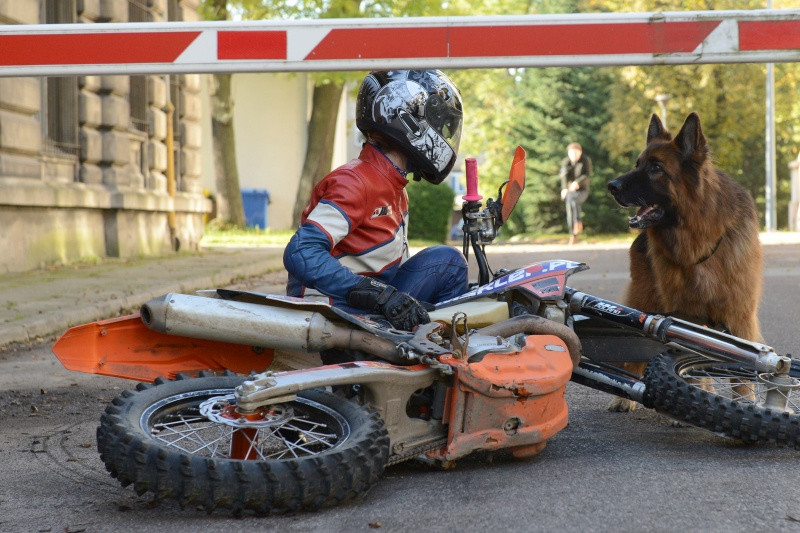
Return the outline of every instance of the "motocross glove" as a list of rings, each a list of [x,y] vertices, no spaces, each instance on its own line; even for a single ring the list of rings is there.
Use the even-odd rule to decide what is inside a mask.
[[[347,293],[347,302],[349,306],[384,315],[393,327],[401,330],[410,331],[416,326],[430,322],[428,314],[423,305],[407,293],[399,291],[395,288],[370,277],[363,277],[355,287]]]

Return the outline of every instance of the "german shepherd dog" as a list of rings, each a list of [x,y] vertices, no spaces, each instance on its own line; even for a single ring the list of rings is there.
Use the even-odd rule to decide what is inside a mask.
[[[630,280],[623,299],[627,305],[645,311],[671,315],[722,330],[752,341],[761,341],[757,313],[762,281],[762,252],[759,237],[759,224],[754,203],[748,192],[728,175],[715,168],[696,113],[691,113],[674,139],[654,113],[647,129],[647,144],[637,161],[634,169],[610,182],[607,188],[622,207],[639,207],[629,222],[630,227],[641,231],[630,247]],[[631,411],[636,403],[617,397],[609,408],[613,411]],[[641,375],[646,363],[629,363],[624,365],[627,370]]]

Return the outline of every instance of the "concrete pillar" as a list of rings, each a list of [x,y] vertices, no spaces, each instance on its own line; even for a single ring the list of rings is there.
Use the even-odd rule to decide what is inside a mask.
[[[788,225],[790,231],[800,231],[798,224],[800,221],[800,154],[798,158],[789,163],[791,179],[791,193],[788,211]]]

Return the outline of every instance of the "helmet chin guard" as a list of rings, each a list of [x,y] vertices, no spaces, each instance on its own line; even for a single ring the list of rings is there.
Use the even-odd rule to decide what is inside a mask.
[[[356,106],[356,125],[365,135],[371,132],[379,132],[392,139],[408,157],[409,169],[417,178],[421,177],[434,184],[442,182],[452,169],[457,157],[462,125],[462,103],[459,91],[450,79],[439,70],[372,71],[363,81],[359,91]]]

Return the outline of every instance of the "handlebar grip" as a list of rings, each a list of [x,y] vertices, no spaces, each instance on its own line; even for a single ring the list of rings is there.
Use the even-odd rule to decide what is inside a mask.
[[[469,202],[476,202],[482,199],[482,195],[478,195],[478,183],[477,162],[475,158],[465,158],[466,176],[467,194],[462,196],[462,200]]]

